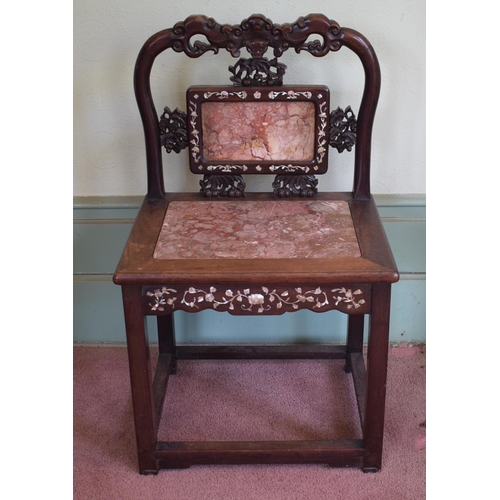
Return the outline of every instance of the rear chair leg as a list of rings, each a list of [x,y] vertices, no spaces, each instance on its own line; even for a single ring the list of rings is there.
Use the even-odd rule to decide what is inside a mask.
[[[157,316],[158,337],[159,351],[160,354],[171,354],[171,369],[170,374],[176,374],[177,370],[176,345],[175,336],[175,329],[173,314],[164,316]]]
[[[352,368],[351,363],[350,354],[355,353],[361,353],[363,348],[364,315],[348,315],[348,327],[347,344],[345,370],[346,373],[352,373]]]

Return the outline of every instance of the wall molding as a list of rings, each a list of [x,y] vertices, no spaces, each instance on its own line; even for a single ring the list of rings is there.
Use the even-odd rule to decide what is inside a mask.
[[[73,196],[73,208],[77,210],[91,208],[112,208],[119,209],[140,208],[145,195],[128,195],[124,196]],[[372,194],[378,207],[426,207],[426,194]]]

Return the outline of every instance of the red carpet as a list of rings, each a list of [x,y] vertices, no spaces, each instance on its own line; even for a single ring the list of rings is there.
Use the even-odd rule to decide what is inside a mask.
[[[425,499],[425,353],[422,347],[397,347],[390,349],[383,471],[375,474],[364,474],[358,469],[334,469],[321,465],[259,466],[199,466],[184,470],[161,470],[157,476],[139,476],[137,467],[126,348],[75,347],[74,352],[74,499],[169,499],[182,500],[325,499],[402,500]],[[159,437],[164,440],[210,440],[323,439],[360,437],[359,422],[351,417],[356,415],[355,397],[350,377],[345,375],[342,361],[182,361],[178,363],[178,374],[170,378]]]

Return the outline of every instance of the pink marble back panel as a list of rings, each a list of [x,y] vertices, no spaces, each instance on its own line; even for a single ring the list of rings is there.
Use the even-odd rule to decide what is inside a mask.
[[[313,159],[315,135],[315,108],[312,102],[207,102],[202,105],[203,154],[205,161],[308,161]]]
[[[234,201],[170,202],[154,252],[155,259],[208,259],[227,258],[242,259],[265,258],[354,258],[361,256],[348,204],[344,201],[296,200],[289,202],[283,200],[269,201],[253,201],[240,200]]]

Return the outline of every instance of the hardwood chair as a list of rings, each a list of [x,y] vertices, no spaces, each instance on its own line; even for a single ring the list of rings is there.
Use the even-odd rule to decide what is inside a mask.
[[[372,128],[380,87],[380,69],[373,47],[359,32],[341,26],[320,14],[311,14],[291,24],[276,25],[262,15],[254,15],[235,26],[221,25],[204,16],[193,16],[149,38],[138,56],[134,78],[135,92],[144,127],[147,159],[148,190],[113,279],[122,288],[140,474],[156,474],[160,468],[182,468],[200,464],[258,464],[323,463],[337,467],[358,467],[367,473],[381,469],[384,422],[391,285],[400,278],[370,190],[370,157]],[[308,441],[159,442],[157,435],[169,375],[175,374],[177,360],[196,359],[342,359],[353,378],[363,435],[361,439]],[[336,309],[348,315],[347,345],[319,344],[281,346],[175,345],[173,313],[178,310],[197,312],[208,309],[239,315],[275,315],[306,309],[320,313]],[[245,47],[252,56],[229,67],[233,87],[191,87],[187,92],[187,113],[167,108],[159,118],[154,106],[149,81],[154,59],[168,47],[195,59],[208,51],[228,50],[235,59]],[[329,92],[326,86],[282,86],[286,67],[276,59],[290,47],[320,57],[346,46],[360,58],[365,74],[365,86],[357,120],[350,108],[329,110]],[[169,152],[188,148],[191,172],[204,175],[199,193],[164,193],[161,146]],[[325,173],[328,166],[328,145],[348,151],[355,145],[353,192],[321,193],[315,175]],[[152,375],[145,316],[157,316],[159,355],[156,371]],[[269,193],[246,193],[242,174],[276,175]],[[364,316],[370,317],[367,364],[363,360]],[[205,35],[207,42],[191,41],[194,35]],[[263,57],[268,49],[273,49],[274,60]],[[310,34],[324,40],[307,41]]]

